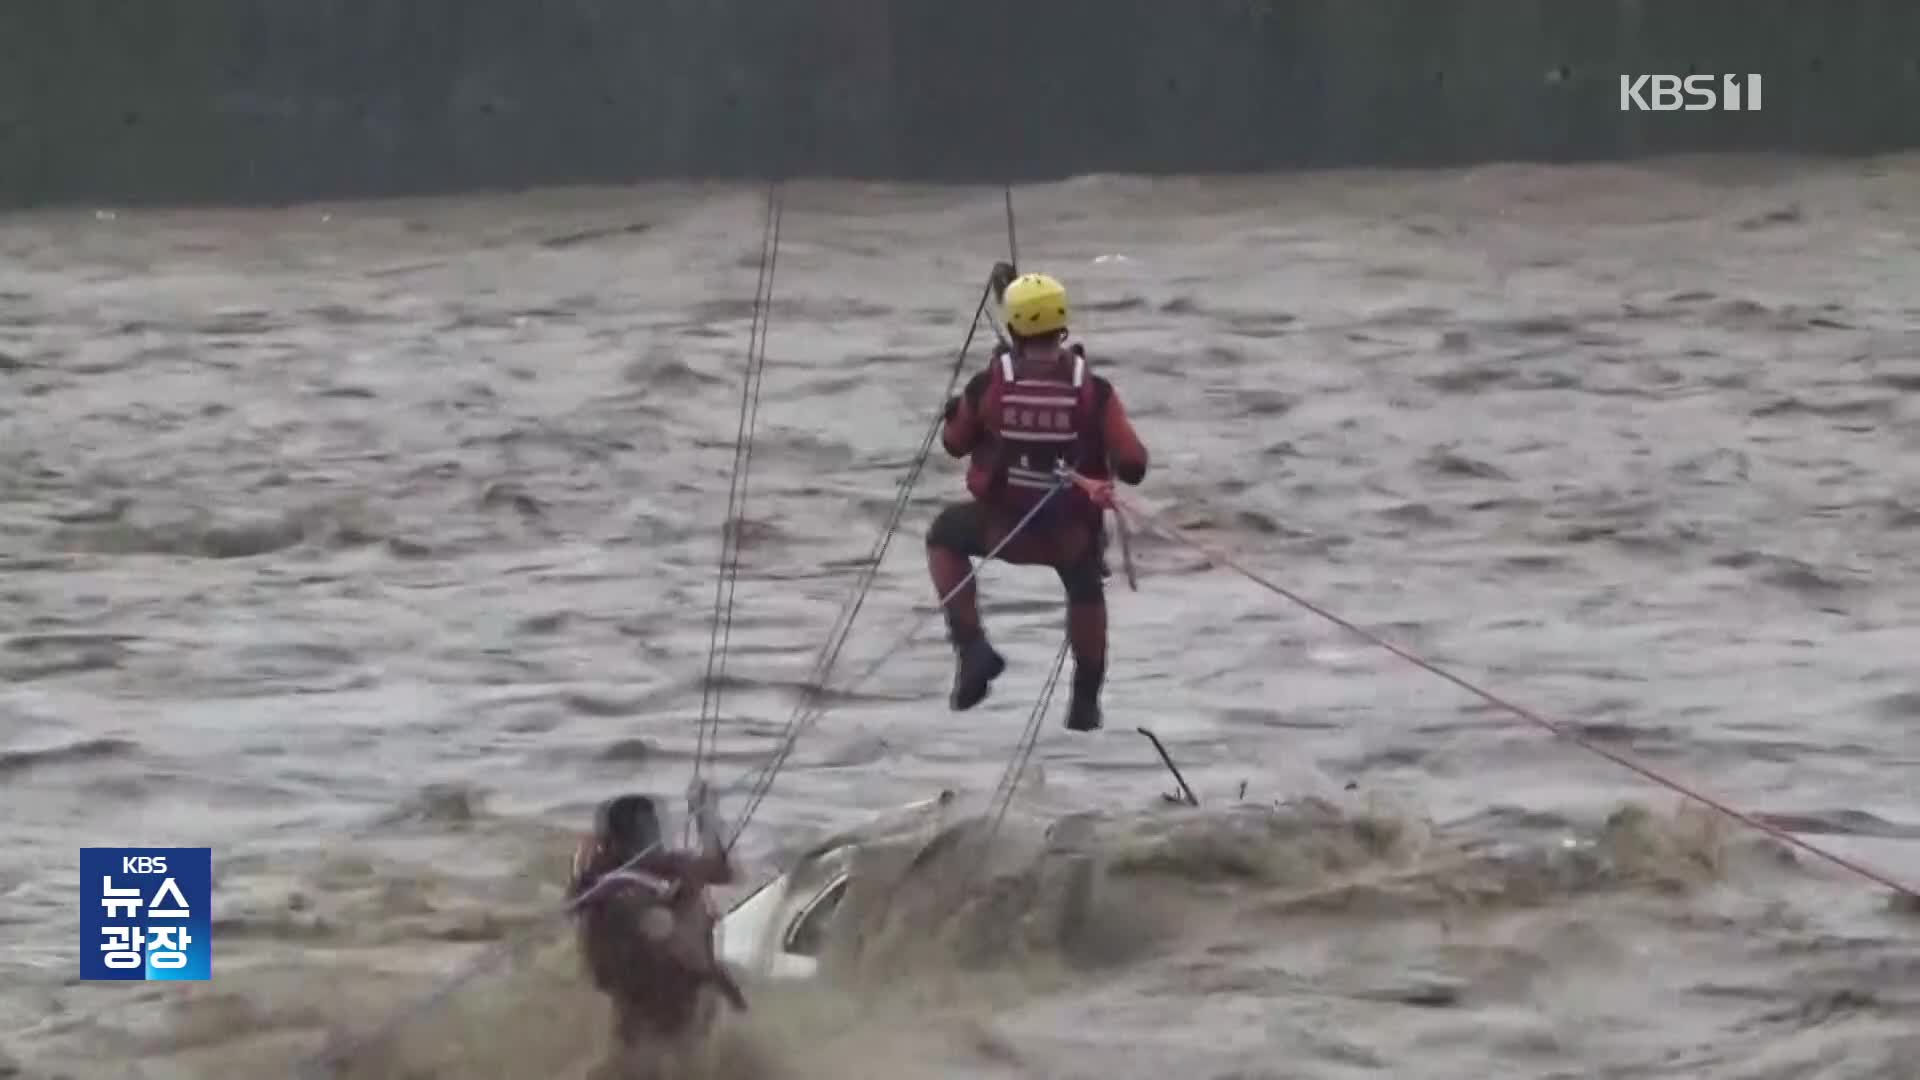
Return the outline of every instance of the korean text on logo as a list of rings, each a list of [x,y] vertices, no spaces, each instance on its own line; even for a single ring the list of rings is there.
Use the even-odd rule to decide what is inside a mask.
[[[1758,74],[1713,76],[1707,75],[1647,75],[1631,76],[1623,74],[1619,76],[1619,111],[1704,111],[1718,109],[1724,111],[1761,111],[1762,77]]]
[[[211,975],[211,848],[84,848],[80,850],[80,943],[79,976],[82,980],[209,980]]]

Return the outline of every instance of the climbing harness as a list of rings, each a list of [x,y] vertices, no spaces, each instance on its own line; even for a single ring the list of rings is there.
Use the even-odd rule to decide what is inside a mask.
[[[707,661],[692,769],[694,782],[700,782],[706,758],[717,751],[721,701],[739,570],[740,547],[745,529],[745,511],[765,365],[766,327],[770,317],[772,291],[785,199],[779,183],[769,184],[752,320],[749,329],[746,370],[743,377],[726,515],[723,525]],[[691,841],[693,822],[686,822],[687,839]]]
[[[1112,494],[1116,509],[1135,518],[1164,537],[1189,548],[1280,597],[1423,670],[1450,683],[1501,710],[1536,725],[1557,736],[1629,770],[1658,785],[1803,852],[1888,889],[1910,901],[1920,901],[1920,892],[1880,871],[1826,849],[1669,776],[1622,751],[1606,747],[1575,730],[1483,688],[1363,628],[1249,568],[1117,492]],[[1076,473],[1071,476],[1072,482],[1088,490],[1101,484]]]

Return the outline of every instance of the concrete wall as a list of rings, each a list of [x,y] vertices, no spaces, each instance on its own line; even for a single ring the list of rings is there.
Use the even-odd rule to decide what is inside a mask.
[[[9,0],[0,7],[0,205],[291,200],[666,177],[825,175],[941,180],[1028,180],[1094,171],[1193,172],[1346,164],[1441,164],[1493,159],[1569,160],[1688,150],[1774,149],[1851,153],[1920,145],[1920,0]],[[1767,83],[1762,113],[1619,113],[1617,74],[1688,71],[1762,73]]]

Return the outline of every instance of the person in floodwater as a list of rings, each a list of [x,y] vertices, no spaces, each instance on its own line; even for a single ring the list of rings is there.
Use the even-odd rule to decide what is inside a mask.
[[[614,1057],[622,1059],[617,1071],[631,1070],[642,1056],[661,1068],[695,1054],[716,1018],[715,992],[743,1012],[748,1005],[713,946],[716,919],[707,896],[708,886],[732,883],[735,875],[723,842],[711,791],[697,781],[687,796],[703,845],[699,853],[667,849],[654,801],[645,795],[621,795],[605,802],[597,809],[593,832],[576,849],[568,895],[577,905],[577,946],[594,985],[612,1000]]]
[[[999,263],[993,272],[1012,346],[997,349],[987,364],[946,407],[941,443],[951,457],[971,457],[966,480],[971,498],[948,506],[936,517],[927,535],[929,571],[938,596],[954,594],[945,611],[950,640],[956,652],[956,673],[949,703],[956,712],[970,709],[984,699],[1006,663],[988,641],[978,613],[976,590],[969,578],[973,559],[985,557],[1004,541],[999,557],[1008,563],[1051,566],[1058,574],[1068,602],[1068,632],[1075,663],[1068,729],[1087,732],[1101,727],[1099,696],[1105,678],[1107,635],[1103,507],[1110,499],[1112,478],[1137,486],[1147,473],[1148,455],[1110,382],[1090,372],[1083,346],[1068,343],[1069,299],[1062,283],[1044,274],[1013,275],[1013,267]],[[1093,483],[1073,484],[1047,499],[1062,465]],[[1008,540],[1023,517],[1038,506],[1036,517]]]

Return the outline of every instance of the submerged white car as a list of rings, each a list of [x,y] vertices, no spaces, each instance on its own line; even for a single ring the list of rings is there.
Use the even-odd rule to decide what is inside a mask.
[[[935,798],[914,803],[884,815],[868,825],[835,835],[802,852],[787,871],[769,880],[733,904],[720,922],[720,953],[726,963],[748,976],[766,979],[805,979],[817,974],[821,950],[846,891],[855,856],[862,845],[917,830],[936,830],[943,825],[956,796],[948,789]]]
[[[956,793],[945,789],[938,796],[883,814],[867,824],[832,836],[802,852],[786,870],[734,902],[719,924],[722,960],[745,976],[763,979],[807,979],[819,972],[819,957],[846,893],[856,854],[865,846],[884,841],[896,842],[916,832],[927,842],[953,821]],[[1178,793],[1165,793],[1160,798],[1170,804],[1198,807],[1199,800],[1157,736],[1144,727],[1135,729],[1149,740],[1178,785]],[[1072,831],[1055,827],[1049,843],[1070,848]]]

